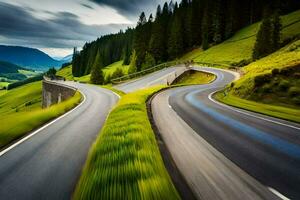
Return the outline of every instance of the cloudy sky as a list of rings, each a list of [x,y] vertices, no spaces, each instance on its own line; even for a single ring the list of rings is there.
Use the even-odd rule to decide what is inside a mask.
[[[0,0],[0,44],[5,45],[14,45],[31,47],[40,49],[52,56],[57,57],[61,57],[71,54],[73,46],[82,47],[86,41],[91,41],[104,34],[116,32],[129,26],[135,26],[137,20],[140,12],[145,11],[147,15],[154,13],[158,4],[162,4],[165,0]]]

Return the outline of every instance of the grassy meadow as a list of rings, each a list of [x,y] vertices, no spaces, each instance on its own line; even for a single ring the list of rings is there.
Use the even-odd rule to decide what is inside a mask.
[[[175,200],[180,198],[165,168],[156,140],[155,136],[147,116],[146,103],[147,97],[162,88],[162,86],[157,86],[125,95],[124,95],[120,101],[110,114],[103,128],[89,154],[88,159],[77,187],[73,198],[78,199],[169,199]]]
[[[106,66],[103,70],[103,71],[105,75],[105,76],[110,75],[112,75],[117,68],[119,68],[123,70],[123,72],[125,75],[128,74],[129,65],[123,65],[123,60],[116,62],[111,64],[111,65]]]
[[[38,82],[30,83],[12,90],[0,93],[0,119],[1,123],[0,130],[0,148],[21,137],[25,134],[47,122],[61,115],[71,109],[78,104],[81,100],[81,95],[78,91],[74,97],[66,101],[56,105],[51,106],[50,108],[44,109],[41,108],[41,104],[42,86],[40,81]]]
[[[90,75],[91,74],[80,77],[74,77],[72,74],[72,66],[69,66],[59,70],[57,73],[57,75],[64,77],[67,80],[84,82],[85,83],[90,83]],[[103,70],[104,76],[112,75],[117,68],[121,68],[123,71],[123,72],[125,75],[128,74],[129,65],[122,65],[123,63],[123,61],[119,61],[114,63],[113,63],[110,65],[106,66]]]
[[[252,58],[252,52],[255,42],[257,33],[259,29],[260,23],[256,23],[246,27],[237,32],[235,35],[226,41],[218,45],[212,47],[205,51],[199,49],[195,49],[194,51],[190,52],[182,57],[181,59],[186,60],[193,60],[199,63],[207,63],[224,65],[229,67],[231,65],[246,64],[251,62]],[[282,40],[298,35],[300,30],[300,11],[297,11],[290,14],[286,15],[281,18],[283,26],[282,35]]]

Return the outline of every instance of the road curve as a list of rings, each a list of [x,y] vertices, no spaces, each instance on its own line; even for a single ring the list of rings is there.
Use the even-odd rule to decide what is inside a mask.
[[[179,66],[170,67],[150,74],[142,77],[135,80],[131,81],[121,84],[116,85],[115,88],[123,91],[127,93],[130,92],[147,87],[160,84],[165,85],[169,82],[169,83],[176,77],[182,73],[187,68],[183,65],[177,65]]]
[[[95,86],[69,82],[64,83],[78,88],[85,97],[85,101],[79,106],[58,120],[46,127],[30,138],[23,142],[4,154],[0,156],[0,199],[10,200],[12,199],[16,200],[20,199],[25,200],[56,199],[65,200],[70,199],[73,191],[86,159],[88,151],[93,142],[97,136],[111,108],[118,100],[118,96],[108,90]]]
[[[207,85],[176,88],[162,92],[155,96],[151,103],[154,121],[178,168],[186,179],[189,185],[199,199],[270,199],[283,198],[300,199],[300,126],[297,124],[234,108],[220,104],[211,99],[211,94],[231,82],[235,77],[229,72],[211,68],[200,68],[216,74],[218,78],[212,83]]]

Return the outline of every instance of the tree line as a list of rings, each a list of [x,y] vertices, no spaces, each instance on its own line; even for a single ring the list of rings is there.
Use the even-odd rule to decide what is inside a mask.
[[[179,3],[167,2],[162,5],[158,5],[155,15],[150,14],[148,18],[143,11],[140,15],[139,19],[135,28],[116,34],[107,35],[100,38],[93,42],[86,44],[81,52],[74,51],[73,66],[73,72],[74,76],[81,76],[90,73],[94,67],[96,72],[102,68],[116,61],[123,59],[125,64],[130,64],[132,66],[130,70],[132,72],[141,70],[166,61],[175,59],[194,48],[201,47],[205,50],[230,38],[235,32],[244,27],[259,21],[264,18],[266,6],[271,10],[276,10],[278,14],[284,14],[299,9],[299,2],[296,0],[242,0],[183,0]]]

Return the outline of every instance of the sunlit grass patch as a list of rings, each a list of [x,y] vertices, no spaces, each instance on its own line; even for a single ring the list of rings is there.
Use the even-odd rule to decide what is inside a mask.
[[[162,86],[158,86],[124,95],[120,101],[110,114],[96,142],[91,149],[90,153],[74,195],[74,199],[178,199],[180,198],[166,170],[153,132],[147,115],[146,102],[148,96],[162,88]]]
[[[202,84],[206,84],[210,83],[215,80],[216,76],[210,73],[203,72],[199,71],[192,71],[189,73],[184,74],[177,79],[176,84],[177,85],[189,85]]]
[[[78,91],[74,96],[68,100],[56,105],[51,106],[50,108],[44,109],[41,108],[41,94],[42,96],[41,82],[34,82],[9,91],[2,95],[0,99],[0,119],[1,123],[0,130],[0,148],[21,137],[25,134],[49,121],[61,115],[75,106],[81,101],[81,95]]]
[[[119,68],[122,69],[122,70],[125,75],[128,74],[129,65],[123,65],[123,60],[116,62],[111,64],[111,65],[106,66],[103,70],[103,71],[105,75],[105,76],[112,75],[116,70],[117,69]]]

